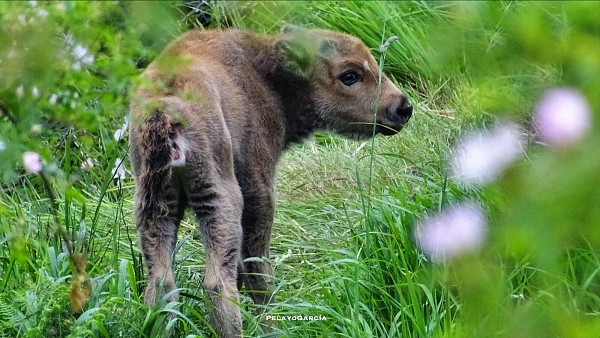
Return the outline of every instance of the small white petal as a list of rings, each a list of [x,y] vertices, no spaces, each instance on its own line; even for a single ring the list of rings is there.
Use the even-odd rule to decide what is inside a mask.
[[[117,184],[120,186],[120,181],[126,178],[126,174],[123,162],[123,160],[119,158],[118,157],[115,161],[115,166],[112,170],[112,174],[114,178],[118,180]]]
[[[88,49],[84,47],[80,44],[78,44],[73,48],[72,53],[76,61],[70,66],[74,70],[80,70],[82,67],[82,65],[91,65],[94,61],[94,56],[89,53]],[[67,45],[72,43],[71,39],[67,38]]]
[[[43,166],[42,167],[41,159],[39,154],[35,152],[28,151],[23,154],[23,162],[25,169],[28,173],[38,173],[42,170]]]
[[[32,96],[36,98],[39,97],[39,91],[37,87],[35,86],[33,86],[32,89]]]
[[[51,105],[55,105],[57,101],[58,97],[57,95],[53,93],[49,98],[48,101]]]
[[[520,157],[524,151],[524,144],[519,127],[511,123],[497,123],[492,130],[484,132],[477,132],[470,134],[463,138],[455,148],[450,163],[453,177],[464,184],[470,185],[481,186],[494,180],[500,176],[506,168]]]
[[[417,242],[422,251],[435,261],[440,262],[460,255],[467,252],[474,251],[482,245],[485,239],[487,231],[487,222],[485,214],[481,207],[475,204],[467,203],[463,203],[454,205],[438,214],[429,217],[417,225],[414,235]]]
[[[128,128],[128,119],[129,118],[125,117],[125,121],[121,127],[121,128],[116,131],[115,130],[114,137],[117,142],[118,141],[123,137],[126,132]]]
[[[17,87],[15,92],[16,92],[17,97],[20,98],[23,96],[24,90],[22,85],[18,87]]]
[[[80,44],[77,44],[73,50],[73,55],[74,55],[76,59],[80,59],[84,57],[88,52],[88,50]]]
[[[81,63],[86,65],[90,65],[92,64],[94,60],[94,56],[92,55],[86,55],[81,59]]]
[[[567,88],[558,88],[556,89],[548,90],[539,101],[535,109],[534,116],[534,122],[536,131],[541,141],[552,147],[558,148],[568,146],[574,143],[583,137],[590,128],[592,115],[588,102],[582,94],[576,90]]]
[[[119,129],[115,131],[114,136],[114,138],[117,142],[118,141],[123,137],[124,131],[121,129]]]
[[[85,171],[90,169],[94,167],[94,163],[92,159],[91,158],[87,158],[86,161],[85,161],[81,164],[80,169]]]
[[[31,133],[36,134],[40,134],[42,131],[42,125],[40,124],[33,124],[30,129]]]

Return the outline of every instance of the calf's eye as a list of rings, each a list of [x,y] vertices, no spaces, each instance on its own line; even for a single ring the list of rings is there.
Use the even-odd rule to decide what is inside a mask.
[[[338,78],[344,85],[349,86],[357,82],[360,78],[358,73],[352,70],[348,70],[340,75]]]

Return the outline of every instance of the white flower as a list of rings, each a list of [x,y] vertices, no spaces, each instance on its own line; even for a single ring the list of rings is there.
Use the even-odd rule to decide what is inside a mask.
[[[22,85],[18,87],[17,87],[15,91],[16,94],[18,98],[21,98],[23,96],[24,90],[23,86]]]
[[[117,141],[119,141],[124,135],[127,130],[128,126],[128,121],[127,117],[125,117],[125,121],[121,128],[115,131],[114,135],[114,139]]]
[[[588,103],[583,95],[579,92],[573,89],[565,88],[555,88],[547,91],[540,100],[537,105],[534,112],[534,125],[537,133],[541,141],[552,147],[558,148],[568,146],[581,139],[590,128],[591,122],[591,112]]]
[[[121,187],[122,188],[123,181],[126,177],[125,167],[123,163],[123,160],[119,158],[118,157],[115,161],[115,166],[112,170],[112,174],[113,178],[117,180],[116,183],[120,190]]]
[[[115,140],[118,141],[122,138],[124,134],[124,130],[123,129],[119,129],[115,131],[114,136]]]
[[[0,139],[0,152],[4,151],[6,149],[6,145],[4,141]]]
[[[421,250],[430,257],[433,261],[440,262],[474,250],[480,247],[483,243],[485,239],[487,231],[487,221],[484,212],[479,205],[468,203],[463,203],[454,205],[443,211],[426,219],[416,227],[414,234],[417,243]]]
[[[49,98],[48,101],[51,105],[55,105],[57,101],[58,97],[54,92]]]
[[[42,165],[40,156],[37,152],[28,151],[23,154],[23,161],[25,169],[28,173],[38,173],[42,170],[43,166]]]
[[[39,97],[39,89],[35,86],[33,86],[32,89],[32,96],[35,98]]]
[[[30,132],[34,134],[40,134],[42,131],[42,125],[40,124],[33,124],[30,129]]]
[[[81,44],[77,44],[73,49],[72,53],[76,61],[72,65],[72,70],[80,70],[82,66],[91,65],[94,60],[94,56],[89,53],[88,49],[84,47]],[[67,43],[72,42],[68,38]]]
[[[80,169],[84,171],[88,170],[94,167],[94,163],[92,159],[90,158],[88,158],[81,164]],[[113,175],[114,177],[114,173],[113,171]]]
[[[74,55],[76,59],[80,59],[84,57],[85,57],[88,52],[88,50],[80,44],[77,44],[73,50],[73,55]]]
[[[505,123],[497,123],[491,130],[484,132],[476,132],[468,135],[461,140],[453,151],[450,165],[453,176],[459,181],[465,184],[479,186],[492,181],[498,177],[505,169],[522,155],[524,146],[519,127],[515,124],[503,122]]]

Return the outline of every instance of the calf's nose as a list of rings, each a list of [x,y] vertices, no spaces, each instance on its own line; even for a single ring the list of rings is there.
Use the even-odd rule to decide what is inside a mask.
[[[412,115],[413,109],[412,105],[409,100],[405,97],[403,97],[401,103],[396,110],[395,113],[399,119],[402,123],[406,123],[409,120]]]

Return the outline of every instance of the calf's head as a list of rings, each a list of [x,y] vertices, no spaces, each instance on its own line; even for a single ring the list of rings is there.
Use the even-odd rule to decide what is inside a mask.
[[[294,27],[286,27],[276,39],[275,46],[281,53],[285,66],[300,79],[307,81],[310,93],[310,99],[315,111],[323,122],[323,127],[329,130],[354,139],[364,139],[373,135],[373,122],[376,122],[375,131],[385,135],[394,135],[406,124],[412,115],[412,106],[407,97],[383,74],[381,78],[381,85],[378,90],[379,70],[377,62],[363,42],[353,36],[325,30],[305,29]]]

